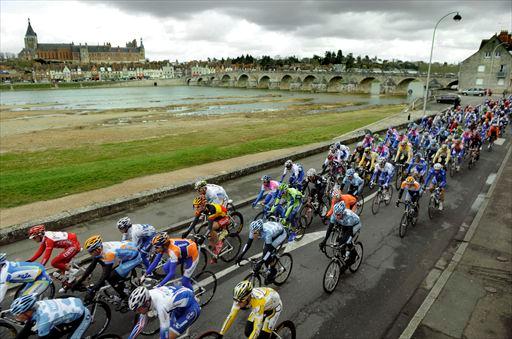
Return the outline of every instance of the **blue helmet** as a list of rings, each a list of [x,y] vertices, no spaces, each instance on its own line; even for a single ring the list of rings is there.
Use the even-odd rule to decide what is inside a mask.
[[[334,213],[337,214],[343,214],[344,210],[345,212],[345,207],[346,207],[344,202],[342,201],[340,202],[338,202],[334,207]]]
[[[261,179],[261,181],[266,182],[270,181],[271,179],[272,178],[268,175],[263,175]]]
[[[10,307],[10,312],[15,316],[22,314],[31,309],[32,309],[37,300],[36,294],[30,294],[18,298],[13,301]]]
[[[250,227],[251,232],[255,233],[256,232],[260,232],[263,226],[263,221],[260,219],[258,219],[251,222]]]
[[[346,174],[349,178],[350,177],[354,176],[355,172],[355,170],[351,168],[347,170]]]

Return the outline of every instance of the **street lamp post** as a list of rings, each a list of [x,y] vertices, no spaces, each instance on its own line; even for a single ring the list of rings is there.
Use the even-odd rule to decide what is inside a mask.
[[[428,70],[427,75],[427,79],[425,89],[423,107],[423,112],[425,115],[429,86],[430,76],[431,66],[433,51],[435,35],[437,27],[442,20],[452,14],[456,14],[453,18],[453,20],[457,21],[457,22],[461,20],[462,18],[459,12],[450,12],[445,15],[441,18],[439,20],[436,24],[434,28],[431,46],[430,56]]]
[[[490,81],[492,73],[493,64],[494,58],[494,54],[497,48],[502,45],[507,44],[507,42],[503,42],[495,46],[491,54],[491,63],[489,71],[489,75],[487,77],[487,85],[490,85]],[[490,87],[489,88],[490,90]]]

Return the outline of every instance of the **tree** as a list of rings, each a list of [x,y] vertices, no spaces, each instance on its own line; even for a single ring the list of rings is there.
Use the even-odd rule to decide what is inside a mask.
[[[352,53],[349,53],[346,59],[346,70],[354,68],[354,61],[355,61]]]
[[[343,54],[341,50],[338,50],[336,55],[335,62],[337,64],[342,64],[344,60]]]

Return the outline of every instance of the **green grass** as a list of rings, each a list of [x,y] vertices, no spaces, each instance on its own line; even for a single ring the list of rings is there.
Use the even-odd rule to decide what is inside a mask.
[[[151,174],[165,172],[248,154],[308,144],[327,140],[379,120],[400,111],[401,106],[395,105],[357,111],[338,113],[329,113],[314,115],[286,115],[270,118],[266,121],[248,116],[246,125],[234,127],[229,126],[215,131],[203,131],[155,139],[87,146],[74,149],[4,154],[0,156],[0,208],[7,208],[42,200],[50,199],[112,185],[128,179]]]
[[[0,85],[0,91],[21,90],[19,91],[32,90],[41,90],[56,89],[55,85],[50,83],[15,83],[13,84],[4,84]],[[105,86],[115,83],[115,81],[104,81],[100,82],[96,81],[90,82],[65,82],[57,83],[58,89],[83,88]]]

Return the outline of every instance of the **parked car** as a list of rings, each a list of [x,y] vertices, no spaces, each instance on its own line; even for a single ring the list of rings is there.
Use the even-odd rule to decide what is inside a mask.
[[[461,98],[459,95],[451,93],[445,93],[447,94],[442,94],[435,97],[437,103],[445,103],[452,104],[455,106],[461,105],[460,104],[461,100]]]
[[[486,93],[486,89],[482,88],[468,88],[470,89],[466,89],[461,92],[464,95],[480,96],[484,96]]]

